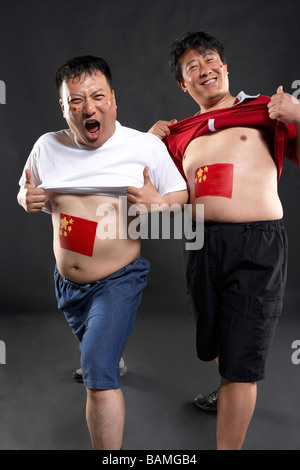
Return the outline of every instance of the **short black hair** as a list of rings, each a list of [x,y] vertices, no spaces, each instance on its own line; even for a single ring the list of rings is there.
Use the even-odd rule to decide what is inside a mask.
[[[198,31],[194,32],[193,31],[188,33],[183,37],[174,41],[171,47],[169,63],[172,72],[179,83],[183,82],[180,59],[186,50],[193,48],[197,49],[201,53],[207,50],[212,50],[217,51],[223,64],[226,63],[226,60],[223,46],[216,38],[209,34],[202,31]]]
[[[90,55],[86,55],[73,58],[64,63],[57,71],[55,77],[56,84],[59,94],[61,89],[62,83],[69,80],[73,78],[79,77],[82,75],[91,75],[96,72],[99,71],[105,76],[109,86],[111,89],[112,77],[110,68],[105,60],[101,58],[94,56]]]

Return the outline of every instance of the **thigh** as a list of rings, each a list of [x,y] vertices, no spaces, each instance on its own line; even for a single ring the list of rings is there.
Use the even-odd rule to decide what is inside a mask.
[[[285,230],[272,225],[264,230],[255,230],[250,233],[251,243],[247,234],[242,242],[244,244],[243,251],[240,261],[236,263],[235,269],[226,277],[230,280],[230,285],[225,288],[220,296],[219,312],[220,320],[220,355],[219,362],[221,375],[230,380],[250,382],[264,379],[265,372],[265,363],[275,332],[279,317],[281,313],[286,279],[287,259],[287,242]]]
[[[192,250],[184,251],[184,263],[187,292],[189,306],[196,325],[196,346],[198,358],[205,361],[209,361],[215,359],[218,355],[218,318],[217,299],[214,284],[214,260],[211,259],[210,250],[211,237],[209,228],[205,228],[204,241],[203,247],[199,250]]]
[[[146,282],[147,267],[139,262],[124,268],[124,272],[118,273],[110,277],[107,281],[104,289],[92,298],[88,307],[88,314],[85,324],[85,329],[80,346],[81,350],[81,358],[84,384],[89,388],[107,389],[120,387],[119,361],[136,321],[136,316]]]
[[[84,332],[80,345],[81,355],[81,363],[84,383],[89,388],[107,389],[120,387],[118,364],[128,338],[135,324],[137,309],[133,308],[131,295],[124,292],[118,288],[109,288],[104,292],[94,297],[89,306],[90,311],[85,321]]]

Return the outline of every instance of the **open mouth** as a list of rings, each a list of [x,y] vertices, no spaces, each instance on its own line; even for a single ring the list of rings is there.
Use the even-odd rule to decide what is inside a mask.
[[[215,84],[217,80],[217,78],[213,78],[213,79],[208,80],[202,83],[203,86],[209,86]]]
[[[91,138],[97,138],[100,132],[100,124],[98,121],[94,120],[92,121],[86,121],[85,123],[85,127],[88,134]]]

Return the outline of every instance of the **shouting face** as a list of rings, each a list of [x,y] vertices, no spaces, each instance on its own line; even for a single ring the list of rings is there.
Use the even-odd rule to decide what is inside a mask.
[[[92,147],[100,147],[115,133],[116,110],[117,108],[114,93],[111,89],[105,77],[99,70],[89,75],[84,75],[71,79],[62,83],[60,104],[65,118],[78,143]]]

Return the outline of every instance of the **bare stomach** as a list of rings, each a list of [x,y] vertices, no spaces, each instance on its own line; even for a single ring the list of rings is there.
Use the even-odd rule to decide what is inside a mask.
[[[204,217],[205,221],[230,222],[246,222],[264,220],[274,220],[282,218],[283,214],[282,206],[277,191],[277,169],[271,154],[272,150],[267,137],[261,130],[250,128],[232,128],[197,138],[192,141],[187,148],[183,163],[183,167],[188,180],[190,193],[190,201],[193,211],[193,218],[197,219],[197,206],[204,205]]]
[[[128,236],[127,231],[130,221],[126,216],[127,206],[122,212],[120,206],[120,199],[112,197],[95,195],[82,195],[50,193],[49,198],[52,211],[53,235],[53,245],[57,268],[62,276],[74,282],[82,284],[93,282],[101,279],[119,270],[136,259],[140,254],[140,238],[133,239]]]

